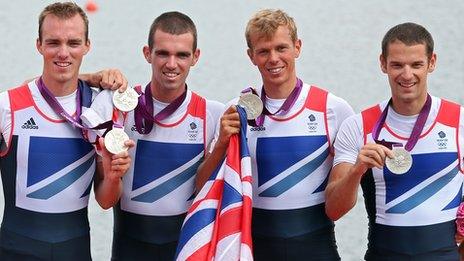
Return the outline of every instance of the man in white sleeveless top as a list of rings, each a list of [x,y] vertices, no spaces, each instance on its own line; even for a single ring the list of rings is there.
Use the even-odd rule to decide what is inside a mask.
[[[5,201],[5,206],[0,234],[0,260],[91,260],[90,251],[89,224],[87,214],[87,206],[92,184],[98,201],[107,193],[111,180],[118,179],[128,169],[130,161],[126,152],[111,156],[104,148],[99,170],[105,170],[94,177],[96,168],[94,147],[84,138],[85,132],[78,127],[80,111],[89,107],[93,97],[93,91],[78,79],[79,69],[84,56],[90,49],[90,42],[88,38],[88,20],[82,9],[75,4],[70,2],[50,4],[39,15],[39,35],[36,43],[37,49],[43,58],[43,72],[39,78],[16,88],[0,93],[0,140],[1,144],[0,163]],[[104,80],[105,84],[118,86],[124,81],[120,77],[117,82]],[[108,76],[107,72],[97,74],[93,80],[100,82],[103,74]]]
[[[337,220],[350,210],[355,204],[360,183],[362,187],[369,221],[368,249],[365,256],[365,260],[459,260],[455,239],[456,228],[455,223],[457,209],[462,199],[463,169],[462,159],[464,132],[464,108],[452,102],[428,94],[427,77],[435,68],[437,59],[432,36],[423,26],[411,22],[393,26],[383,38],[380,59],[381,71],[387,74],[391,91],[391,98],[365,110],[349,118],[342,124],[335,143],[335,159],[326,193],[326,208],[330,219]]]
[[[190,70],[199,59],[200,51],[197,47],[197,32],[194,22],[186,15],[179,12],[166,12],[157,17],[152,24],[148,36],[148,45],[143,47],[144,58],[151,66],[151,83],[136,88],[142,95],[134,111],[123,113],[112,107],[112,92],[104,91],[98,95],[90,110],[83,114],[84,121],[92,127],[109,119],[123,124],[125,132],[137,143],[131,153],[133,163],[128,172],[119,184],[115,184],[113,198],[107,201],[107,207],[113,206],[115,219],[112,256],[112,260],[173,260],[183,220],[192,201],[195,190],[196,171],[214,135],[218,120],[223,110],[223,104],[204,98],[187,88],[186,80]]]
[[[325,214],[324,192],[333,158],[332,145],[341,122],[353,113],[351,107],[342,99],[320,88],[305,83],[297,78],[295,64],[302,47],[302,41],[298,39],[296,26],[292,17],[280,10],[266,10],[258,11],[249,21],[246,30],[248,48],[247,52],[251,62],[258,68],[264,85],[257,90],[267,111],[262,117],[264,123],[248,127],[247,139],[252,161],[253,193],[253,207],[252,228],[254,259],[259,260],[339,260],[334,233],[334,224]],[[239,131],[240,123],[235,107],[230,106],[222,117],[216,136],[216,142],[214,148],[199,169],[198,187],[201,187],[224,157],[228,146],[229,137]],[[235,105],[238,99],[234,99],[228,105]]]

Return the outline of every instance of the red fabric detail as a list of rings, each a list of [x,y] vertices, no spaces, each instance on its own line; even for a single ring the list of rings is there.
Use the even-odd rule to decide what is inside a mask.
[[[112,116],[112,120],[115,124],[116,123],[118,122],[119,114],[119,110],[117,108],[113,108]]]
[[[205,156],[207,152],[206,133],[207,129],[206,118],[206,100],[202,97],[193,92],[192,93],[191,100],[188,106],[187,113],[195,117],[200,117],[203,121],[203,130],[204,156]]]
[[[460,105],[457,104],[443,99],[442,98],[440,107],[437,118],[437,122],[439,122],[443,124],[448,126],[457,128],[459,124],[460,109]]]
[[[211,245],[211,243],[207,243],[209,244],[205,244],[204,246],[200,248],[190,256],[187,259],[187,261],[194,261],[203,260],[207,260],[208,254],[209,249]]]
[[[8,90],[8,93],[10,101],[10,107],[12,112],[20,110],[34,105],[34,102],[31,95],[28,85],[24,85],[10,90]]]
[[[222,225],[218,227],[218,237],[222,239],[232,234],[234,234],[240,232],[241,225],[241,223],[236,221],[241,221],[242,211],[242,206],[238,206],[240,207],[233,208],[228,210],[219,217],[219,222],[224,225]]]
[[[331,143],[331,139],[329,133],[328,127],[327,112],[327,102],[328,92],[316,86],[311,86],[306,100],[305,103],[305,107],[311,110],[322,112],[324,115],[324,122],[326,133],[328,143],[331,156],[332,155],[334,155],[334,151],[333,147]]]
[[[137,85],[133,87],[135,88],[133,89],[135,89],[137,93],[141,94],[143,92],[142,87],[141,85]]]
[[[463,159],[461,150],[460,149],[459,138],[460,132],[459,134],[460,114],[461,109],[460,105],[450,101],[442,99],[438,115],[436,121],[448,126],[452,127],[456,129],[456,141],[458,153],[458,158],[459,168],[462,174],[464,170],[462,163]]]
[[[234,135],[230,137],[230,139],[229,144],[227,152],[228,157],[226,159],[227,166],[228,166],[236,172],[236,173],[241,174],[241,169],[240,148],[240,143],[238,135]]]
[[[241,232],[242,230],[241,237],[242,235],[241,241],[249,246],[250,246],[251,251],[253,251],[252,236],[251,228],[252,218],[252,211],[243,211],[242,213],[242,217]],[[252,209],[252,200],[249,196],[244,196],[243,199],[243,208],[244,210],[248,209]]]
[[[366,143],[366,138],[369,133],[371,133],[376,123],[382,112],[379,105],[375,105],[375,106],[369,108],[361,112],[362,118],[363,123],[364,143]]]
[[[222,180],[216,180],[213,184],[210,190],[207,194],[204,199],[194,202],[190,208],[192,212],[200,205],[203,201],[213,199],[219,200],[221,197],[223,189],[224,181]]]
[[[188,113],[193,116],[196,117],[198,117],[202,119],[205,119],[206,111],[206,103],[205,99],[193,92],[192,93],[191,100],[188,106]]]
[[[328,92],[320,88],[315,86],[311,86],[306,100],[305,103],[305,107],[309,109],[321,112],[326,112],[327,100]]]

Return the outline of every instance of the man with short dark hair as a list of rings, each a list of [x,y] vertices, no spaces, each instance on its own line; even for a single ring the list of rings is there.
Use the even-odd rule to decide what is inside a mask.
[[[428,94],[427,81],[428,75],[435,70],[437,55],[433,52],[434,44],[431,34],[422,26],[414,23],[404,23],[391,28],[383,38],[380,59],[381,71],[387,74],[391,92],[391,99],[384,101],[349,118],[342,124],[335,143],[335,159],[326,193],[326,212],[333,221],[339,219],[355,205],[359,186],[361,183],[369,220],[368,249],[365,256],[365,260],[459,260],[455,237],[456,228],[455,223],[457,209],[462,199],[463,171],[462,155],[464,140],[464,110],[460,105]]]
[[[0,163],[5,201],[5,207],[0,235],[0,260],[91,260],[87,205],[96,168],[94,147],[84,138],[86,132],[82,129],[79,118],[81,111],[89,107],[93,97],[93,91],[78,79],[79,69],[84,56],[89,50],[90,44],[88,37],[88,19],[82,10],[75,3],[52,3],[41,12],[39,20],[39,36],[36,42],[37,49],[43,57],[43,72],[39,78],[16,88],[0,93],[0,140],[1,144]],[[95,178],[94,189],[98,201],[108,193],[108,183],[120,178],[128,168],[130,161],[127,152],[111,155],[105,149],[104,142],[100,140],[103,155],[98,174]],[[97,73],[94,80],[101,81],[102,73]]]
[[[121,122],[129,136],[137,143],[131,154],[134,163],[120,183],[114,186],[113,200],[120,198],[119,203],[114,206],[114,230],[112,260],[173,260],[183,220],[192,201],[195,190],[196,171],[214,134],[218,119],[224,109],[221,103],[205,99],[187,88],[186,80],[191,67],[199,60],[200,51],[197,47],[197,32],[193,21],[185,14],[178,12],[166,12],[156,18],[151,26],[148,38],[148,45],[143,47],[143,55],[152,68],[151,82],[143,88],[137,88],[140,96],[137,107],[126,115],[120,113],[116,120],[113,115],[112,92],[105,91],[98,95],[90,110],[82,116],[89,126],[94,126],[111,119]]]

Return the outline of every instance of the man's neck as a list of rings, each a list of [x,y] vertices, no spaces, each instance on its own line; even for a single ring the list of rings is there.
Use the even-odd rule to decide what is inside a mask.
[[[45,74],[42,75],[42,80],[47,89],[56,97],[59,97],[69,95],[76,91],[78,84],[78,78],[76,77],[74,81],[74,79],[69,81],[63,82],[58,82],[54,80],[53,80]]]
[[[392,107],[396,113],[406,116],[416,115],[419,114],[423,107],[427,99],[427,95],[423,96],[425,97],[420,97],[420,99],[417,99],[413,101],[407,102],[409,101],[403,101],[399,99],[395,99],[394,96],[392,102]]]
[[[183,94],[185,90],[185,85],[184,83],[184,88],[181,88],[172,90],[162,89],[154,85],[152,80],[151,87],[152,97],[158,101],[165,103],[170,103],[172,102]]]
[[[295,76],[291,81],[286,82],[280,85],[276,85],[268,84],[264,83],[263,87],[264,87],[266,94],[267,97],[273,99],[286,99],[291,93],[294,89],[298,80]]]

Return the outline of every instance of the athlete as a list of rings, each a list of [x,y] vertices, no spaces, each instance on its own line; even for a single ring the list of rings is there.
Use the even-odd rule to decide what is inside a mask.
[[[114,234],[112,256],[112,260],[173,260],[182,223],[193,198],[195,190],[194,186],[197,168],[204,156],[206,149],[213,138],[218,120],[224,109],[221,103],[204,99],[187,88],[186,79],[190,69],[199,59],[200,51],[197,47],[197,31],[193,22],[187,15],[177,12],[168,12],[157,17],[151,26],[148,39],[148,45],[143,47],[143,55],[152,68],[151,82],[145,86],[136,88],[141,95],[136,109],[126,114],[116,111],[112,104],[112,91],[105,91],[98,95],[90,110],[83,114],[83,120],[90,126],[95,126],[110,119],[123,124],[126,132],[136,143],[131,155],[134,162],[120,184],[115,184],[113,198],[107,202],[112,205],[120,198],[119,202],[114,208]]]
[[[428,94],[427,76],[434,71],[437,57],[433,50],[434,46],[433,38],[423,26],[412,23],[405,23],[392,27],[383,38],[380,59],[381,70],[388,76],[391,92],[391,99],[380,103],[349,118],[342,124],[335,143],[335,156],[334,165],[326,192],[326,212],[333,221],[339,219],[355,205],[359,183],[362,187],[369,219],[368,249],[365,256],[365,260],[459,260],[457,248],[454,237],[456,229],[455,225],[456,213],[462,197],[463,170],[462,157],[464,133],[464,115],[462,106]]]
[[[264,103],[266,110],[254,126],[248,126],[248,143],[252,160],[253,190],[253,210],[252,225],[254,258],[258,260],[297,260],[303,257],[308,260],[339,260],[334,233],[334,223],[325,215],[324,190],[332,162],[332,145],[339,126],[344,119],[353,114],[353,110],[345,101],[322,89],[305,83],[296,76],[295,61],[299,56],[301,50],[302,42],[298,39],[296,26],[293,19],[281,10],[266,9],[258,12],[249,20],[245,33],[248,46],[248,55],[251,61],[259,69],[264,86],[257,91]],[[221,118],[214,148],[200,167],[197,186],[201,187],[225,156],[229,138],[233,133],[238,133],[240,124],[235,106],[230,106]],[[228,104],[238,104],[236,99]]]
[[[0,93],[0,140],[1,144],[0,163],[5,201],[5,206],[0,234],[0,260],[91,260],[90,251],[89,226],[87,215],[87,205],[95,170],[95,152],[92,145],[84,138],[86,132],[81,130],[78,115],[89,106],[94,92],[78,79],[79,68],[85,54],[89,51],[90,45],[88,38],[88,20],[81,8],[72,3],[55,3],[46,7],[39,16],[39,36],[36,43],[37,49],[43,57],[43,72],[39,78],[19,87]],[[130,160],[127,152],[111,155],[105,148],[101,138],[102,155],[94,185],[97,201],[106,198],[108,185],[122,176],[129,167]],[[108,72],[98,72],[93,80],[106,82],[104,85],[119,85],[123,83],[111,76],[113,82],[107,82]],[[128,148],[133,144],[127,142]]]

